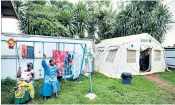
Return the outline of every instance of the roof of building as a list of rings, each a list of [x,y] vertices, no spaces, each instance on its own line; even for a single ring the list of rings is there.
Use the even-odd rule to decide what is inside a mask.
[[[10,33],[1,33],[1,35],[5,36],[14,37],[12,38],[17,37],[28,37],[26,38],[34,37],[47,38],[61,39],[59,38],[64,39],[80,40],[91,41],[93,41],[93,39],[79,38],[78,39],[76,38],[65,37],[57,36],[51,36],[37,35],[32,35],[24,34]]]
[[[18,17],[15,10],[11,0],[7,0],[9,1],[1,1],[1,15],[4,16],[12,16],[16,18],[18,18]]]

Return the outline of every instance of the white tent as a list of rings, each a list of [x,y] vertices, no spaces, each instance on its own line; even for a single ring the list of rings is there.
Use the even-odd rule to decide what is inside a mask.
[[[122,72],[128,72],[133,74],[134,75],[141,75],[153,73],[157,72],[161,72],[165,71],[166,67],[165,55],[164,48],[160,43],[148,34],[146,33],[142,33],[144,34],[132,35],[124,37],[115,38],[103,40],[101,43],[96,45],[95,64],[95,68],[98,72],[102,73],[107,76],[114,78],[120,78]]]

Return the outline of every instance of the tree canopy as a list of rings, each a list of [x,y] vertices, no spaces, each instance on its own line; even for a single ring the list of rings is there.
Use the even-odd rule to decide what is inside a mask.
[[[95,38],[99,43],[99,40],[129,35],[143,33],[149,33],[160,42],[163,40],[164,36],[168,29],[170,29],[169,23],[171,23],[172,19],[171,13],[169,11],[167,6],[162,4],[157,1],[131,1],[123,8],[119,8],[119,10],[112,9],[110,0],[100,1],[93,1],[79,2],[76,4],[66,1],[47,1],[43,0],[37,1],[23,1],[17,0],[19,1],[14,1],[15,5],[15,8],[17,12],[19,17],[20,29],[24,34],[47,35],[54,36],[73,37],[77,36],[81,38],[85,38],[85,32],[89,32],[87,38]],[[95,33],[97,33],[98,37],[95,37]]]
[[[158,40],[160,43],[163,39],[165,34],[170,27],[169,24],[170,23],[172,22],[172,16],[168,9],[168,7],[164,5],[159,2],[155,1],[133,1],[127,5],[126,8],[120,11],[115,18],[115,21],[113,29],[114,34],[118,36],[126,36],[136,34],[144,33],[148,33]],[[112,36],[115,37],[117,36]]]

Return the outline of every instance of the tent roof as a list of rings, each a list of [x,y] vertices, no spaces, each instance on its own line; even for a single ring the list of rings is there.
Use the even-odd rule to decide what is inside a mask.
[[[155,42],[161,45],[162,46],[158,41],[153,38],[153,37],[146,33],[142,33],[142,34],[133,35],[121,37],[114,38],[110,39],[102,40],[100,44],[99,42],[99,45],[104,45],[108,44],[112,45],[116,44],[114,45],[118,45],[129,42],[140,39],[145,38],[149,38]]]

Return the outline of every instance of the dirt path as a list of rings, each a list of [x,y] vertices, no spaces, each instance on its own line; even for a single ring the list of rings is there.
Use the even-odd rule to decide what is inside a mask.
[[[147,78],[155,82],[161,87],[165,88],[172,91],[175,91],[175,87],[174,87],[171,85],[167,83],[162,80],[161,80],[159,76],[154,74],[148,74],[150,75],[145,75],[145,78]]]

